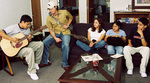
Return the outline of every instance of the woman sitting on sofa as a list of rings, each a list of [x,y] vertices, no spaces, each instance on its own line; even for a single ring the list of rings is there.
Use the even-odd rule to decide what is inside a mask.
[[[122,30],[120,29],[122,25],[123,24],[119,21],[115,21],[113,24],[112,29],[108,30],[106,34],[105,40],[107,43],[106,49],[107,49],[108,54],[115,54],[115,50],[116,50],[116,54],[123,54],[123,46],[125,45],[126,41],[126,33]]]
[[[112,29],[108,30],[106,33],[105,41],[107,42],[107,46],[106,47],[108,55],[109,54],[123,54],[123,46],[125,45],[126,41],[126,33],[122,30],[120,29],[122,25],[123,24],[119,21],[115,21],[113,24]],[[113,59],[110,64],[107,64],[109,72],[110,71],[111,71],[115,72],[116,61],[117,60]],[[116,49],[116,53],[115,51]]]
[[[100,18],[96,18],[94,21],[93,26],[95,26],[88,29],[88,33],[87,36],[90,43],[89,44],[88,46],[87,44],[82,42],[78,40],[77,40],[76,44],[78,44],[76,45],[82,48],[82,49],[88,52],[94,52],[94,50],[92,49],[97,48],[101,48],[105,46],[105,41],[103,40],[106,32],[102,27],[104,27],[102,25],[103,23],[101,19]]]

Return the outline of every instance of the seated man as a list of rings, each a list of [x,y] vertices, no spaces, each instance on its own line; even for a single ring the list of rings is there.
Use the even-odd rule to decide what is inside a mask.
[[[31,76],[30,77],[34,80],[38,80],[39,78],[36,73],[36,69],[39,70],[39,68],[38,63],[39,65],[42,57],[42,55],[44,46],[42,42],[30,42],[28,46],[21,49],[19,52],[17,56],[20,57],[25,57],[25,59],[28,65],[28,69],[27,74]],[[18,42],[19,44],[19,39],[15,37],[12,37],[19,33],[21,33],[25,35],[28,35],[27,39],[29,40],[27,41],[31,41],[32,37],[30,34],[30,29],[28,28],[32,20],[30,16],[26,15],[23,15],[21,18],[20,23],[12,25],[6,28],[1,31],[0,32],[0,36],[1,36],[6,39],[17,44]]]
[[[146,71],[146,67],[149,59],[149,47],[148,47],[150,39],[149,34],[150,36],[148,29],[148,24],[149,22],[147,18],[140,18],[138,24],[138,26],[132,29],[129,36],[128,42],[128,46],[125,46],[124,49],[124,55],[126,62],[127,70],[128,68],[127,74],[132,75],[133,73],[133,64],[131,55],[132,55],[138,52],[140,53],[142,57],[140,67],[140,71],[141,77],[147,77]]]
[[[62,66],[66,71],[69,67],[68,61],[69,49],[70,37],[71,31],[68,29],[70,24],[71,24],[73,17],[67,10],[58,10],[58,7],[57,2],[53,1],[50,1],[47,6],[48,9],[50,13],[48,14],[51,14],[47,17],[47,21],[46,24],[49,29],[50,34],[43,40],[44,45],[43,60],[43,64],[40,64],[40,68],[41,67],[52,65],[51,64],[49,60],[49,46],[50,46],[55,42],[60,43],[58,42],[62,42]]]

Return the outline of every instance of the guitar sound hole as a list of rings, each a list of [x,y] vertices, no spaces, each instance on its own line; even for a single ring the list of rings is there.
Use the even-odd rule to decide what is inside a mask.
[[[18,43],[14,46],[17,48],[18,48],[24,43],[22,42]]]

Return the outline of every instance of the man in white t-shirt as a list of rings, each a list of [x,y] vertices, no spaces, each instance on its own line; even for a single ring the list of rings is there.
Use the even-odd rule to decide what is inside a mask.
[[[30,43],[29,44],[27,47],[23,47],[19,52],[17,55],[17,57],[25,57],[25,59],[28,65],[28,69],[27,74],[31,76],[30,77],[34,80],[38,80],[39,78],[36,73],[36,70],[39,70],[39,68],[38,64],[40,64],[43,52],[43,47],[44,49],[43,43],[39,41],[40,42],[31,42],[32,36],[30,34],[30,29],[28,28],[32,20],[30,16],[26,15],[23,15],[21,18],[20,23],[9,26],[1,31],[0,32],[0,36],[1,36],[6,39],[17,44],[18,42],[19,44],[19,39],[15,37],[13,37],[19,33],[21,33],[25,35],[28,35],[27,38]]]

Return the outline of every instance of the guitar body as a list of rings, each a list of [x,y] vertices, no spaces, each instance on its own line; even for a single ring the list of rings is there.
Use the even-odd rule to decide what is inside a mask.
[[[28,41],[29,40],[25,39],[19,43],[15,43],[3,38],[3,40],[2,38],[0,45],[1,43],[1,47],[3,51],[7,56],[12,57],[16,55],[20,50],[21,48],[27,45],[28,45]],[[21,33],[18,34],[13,37],[15,37],[19,39],[23,38],[25,35]]]
[[[15,37],[19,39],[20,41],[20,43],[15,43],[3,38],[0,43],[1,47],[1,48],[6,55],[10,57],[12,57],[16,55],[17,55],[17,54],[23,47],[27,46],[29,42],[28,41],[25,35],[21,33],[18,33],[18,34],[13,37]],[[39,31],[43,31],[42,30],[47,28],[46,24],[45,26],[42,26],[38,29],[30,33],[30,35],[32,35]]]

